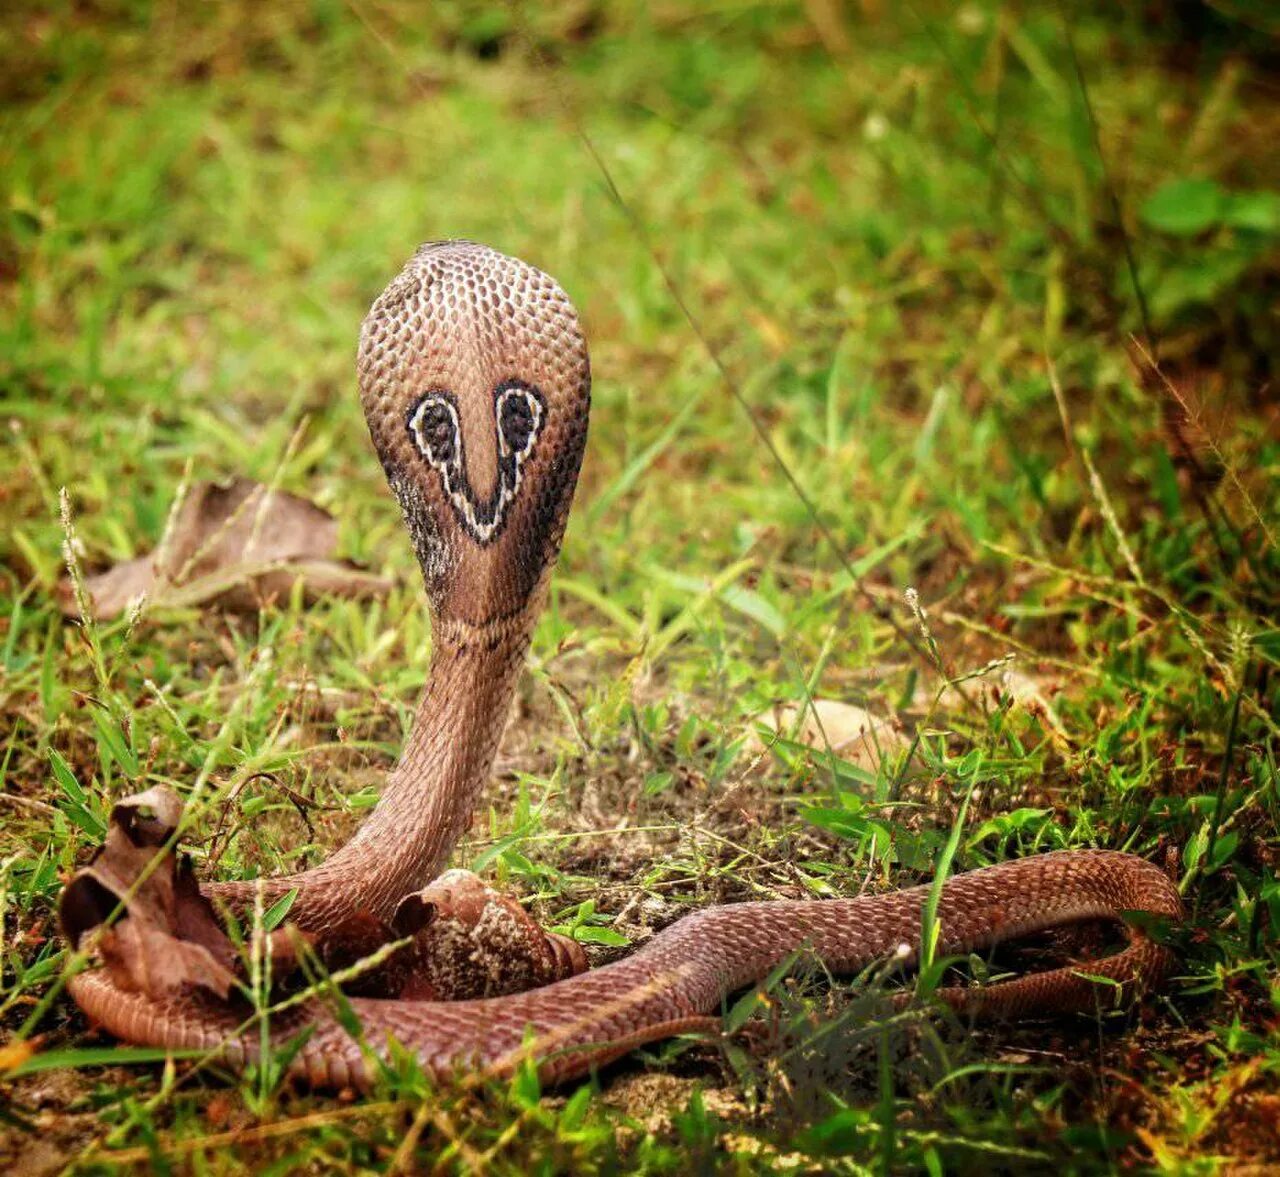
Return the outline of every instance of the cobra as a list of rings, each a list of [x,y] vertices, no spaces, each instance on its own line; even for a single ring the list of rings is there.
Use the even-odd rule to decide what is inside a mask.
[[[574,307],[555,281],[529,265],[478,244],[458,241],[424,245],[374,303],[362,327],[358,360],[360,394],[369,429],[422,568],[432,619],[433,650],[428,678],[406,746],[367,822],[350,841],[314,870],[259,882],[206,883],[210,899],[240,909],[297,891],[289,917],[321,949],[341,950],[354,922],[366,916],[424,940],[416,960],[429,977],[393,998],[350,997],[363,1033],[355,1035],[320,994],[272,1019],[265,1045],[278,1047],[306,1028],[310,1033],[288,1066],[317,1086],[369,1087],[393,1038],[436,1077],[503,1073],[532,1056],[547,1080],[573,1078],[644,1043],[707,1025],[727,995],[765,977],[792,954],[809,952],[831,970],[849,974],[887,957],[917,958],[930,888],[829,900],[750,902],[702,909],[674,923],[622,960],[589,971],[576,944],[540,931],[521,909],[462,872],[442,872],[488,777],[562,539],[587,437],[590,385],[588,352]],[[1178,892],[1159,868],[1134,855],[1075,850],[1030,857],[955,876],[942,885],[936,909],[940,954],[972,952],[1043,929],[1101,917],[1124,923],[1127,940],[1110,956],[981,987],[944,990],[951,1005],[976,1013],[1012,1016],[1092,1009],[1101,983],[1130,997],[1164,978],[1173,958],[1131,915],[1180,919]],[[74,1000],[97,1022],[130,1043],[211,1051],[244,1066],[264,1050],[264,1035],[233,1005],[181,987],[161,994],[123,985],[111,968],[90,968],[69,981]],[[87,880],[67,887],[61,912],[68,935],[79,944],[109,917]]]

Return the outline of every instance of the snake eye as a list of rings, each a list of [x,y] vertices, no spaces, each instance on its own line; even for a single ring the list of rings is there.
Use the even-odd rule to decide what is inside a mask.
[[[540,427],[543,408],[541,402],[532,390],[517,385],[504,388],[499,393],[497,409],[498,424],[502,441],[507,452],[521,456],[527,454]]]
[[[449,466],[455,461],[459,450],[457,417],[453,406],[441,396],[429,395],[421,401],[410,420],[410,431],[419,451],[436,466]]]

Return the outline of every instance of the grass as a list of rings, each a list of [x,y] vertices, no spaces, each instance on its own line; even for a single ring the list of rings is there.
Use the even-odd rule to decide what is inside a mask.
[[[12,1170],[476,1171],[1258,1171],[1280,1162],[1276,870],[1280,453],[1274,396],[1280,232],[1274,25],[1261,6],[1161,6],[1162,22],[1091,6],[762,4],[482,6],[318,1],[309,5],[20,5],[1,26],[0,380],[9,439],[0,454],[0,740],[4,1160]],[[67,961],[54,916],[60,885],[97,845],[112,799],[155,782],[212,787],[192,853],[224,879],[311,865],[347,836],[372,804],[406,727],[431,643],[412,556],[370,450],[352,387],[355,332],[368,303],[420,239],[482,239],[553,272],[584,312],[596,376],[592,437],[565,549],[495,780],[459,855],[607,960],[689,908],[745,898],[856,893],[1062,846],[1124,847],[1169,865],[1191,910],[1177,978],[1136,1014],[977,1030],[916,1012],[872,1016],[855,986],[822,984],[801,966],[729,1016],[765,1028],[750,1039],[664,1045],[574,1089],[543,1094],[529,1073],[492,1091],[433,1092],[408,1063],[369,1100],[341,1101],[290,1091],[269,1070],[228,1081],[198,1059],[140,1063],[92,1032],[56,984]],[[190,609],[84,626],[62,620],[54,599],[64,560],[58,489],[67,488],[77,563],[96,569],[153,547],[181,480],[237,474],[275,481],[336,513],[347,553],[398,580],[384,603],[283,601],[251,618]],[[755,717],[811,695],[896,717],[905,747],[857,764],[796,738],[761,756]],[[1159,343],[1159,376],[1132,356],[1148,327]]]

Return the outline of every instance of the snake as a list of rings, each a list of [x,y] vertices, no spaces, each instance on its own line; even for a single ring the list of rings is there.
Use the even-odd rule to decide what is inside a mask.
[[[587,439],[592,367],[577,310],[556,281],[530,264],[477,243],[453,240],[423,244],[375,301],[362,325],[357,360],[359,392],[370,435],[421,567],[431,619],[431,661],[409,736],[371,814],[348,842],[311,870],[262,880],[203,884],[205,896],[235,908],[293,893],[288,920],[320,943],[342,939],[354,920],[370,917],[403,930],[409,897],[449,891],[447,864],[490,773],[564,535]],[[212,1053],[238,1068],[292,1042],[287,1069],[316,1087],[369,1089],[397,1046],[434,1078],[508,1074],[530,1059],[547,1081],[575,1079],[647,1043],[709,1026],[731,995],[765,979],[792,958],[809,957],[834,974],[856,974],[884,961],[918,965],[931,926],[930,959],[980,952],[1012,939],[1085,921],[1109,920],[1125,932],[1114,952],[993,983],[944,988],[941,995],[952,1007],[986,1016],[1017,1018],[1087,1011],[1148,992],[1167,976],[1176,957],[1151,932],[1153,921],[1177,922],[1183,914],[1177,888],[1159,866],[1135,854],[1079,848],[1014,859],[902,890],[843,898],[750,901],[709,907],[686,914],[621,959],[588,970],[578,946],[557,935],[540,940],[539,968],[513,964],[514,980],[460,998],[351,996],[340,1006],[317,991],[273,1017],[265,1034],[232,1004],[182,985],[162,993],[125,985],[111,968],[90,967],[69,979],[70,993],[91,1021],[130,1044]],[[106,916],[86,913],[73,883],[64,892],[62,925],[76,945]]]

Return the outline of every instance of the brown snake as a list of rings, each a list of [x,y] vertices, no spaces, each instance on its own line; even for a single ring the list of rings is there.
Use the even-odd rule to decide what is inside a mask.
[[[438,1078],[469,1071],[503,1074],[530,1053],[550,1080],[573,1077],[638,1045],[705,1024],[729,993],[761,979],[793,953],[810,952],[831,970],[849,973],[896,954],[910,964],[919,949],[928,887],[838,900],[754,902],[704,909],[683,918],[626,959],[584,973],[581,952],[558,937],[530,935],[514,904],[474,895],[474,882],[451,872],[435,884],[489,775],[517,680],[562,539],[586,440],[590,382],[588,355],[575,310],[556,282],[527,264],[473,243],[444,242],[423,246],[375,302],[362,327],[358,364],[361,397],[373,441],[407,524],[424,576],[432,614],[433,658],[410,738],[370,818],[350,841],[315,870],[261,883],[266,902],[298,889],[289,918],[322,948],[368,915],[397,931],[426,934],[465,909],[482,925],[499,928],[496,971],[457,986],[439,971],[431,985],[407,984],[399,998],[351,997],[365,1043],[353,1038],[324,997],[312,996],[271,1021],[270,1041],[278,1046],[305,1027],[312,1031],[289,1068],[317,1085],[369,1087],[392,1036]],[[1179,894],[1160,868],[1116,851],[1047,853],[955,876],[940,891],[938,954],[963,953],[1061,924],[1139,912],[1178,920]],[[182,986],[151,992],[110,967],[85,970],[68,982],[76,1001],[94,1021],[131,1043],[215,1051],[237,1066],[257,1058],[264,1039],[238,1006]],[[1111,956],[984,987],[943,991],[950,1004],[974,1012],[1008,1015],[1086,1010],[1116,1000],[1116,988],[1089,978],[1109,977],[1126,997],[1161,980],[1173,957],[1130,921],[1126,946]],[[63,894],[63,924],[75,944],[107,919],[85,871]],[[242,910],[253,900],[255,883],[206,884],[204,894]],[[449,956],[437,943],[420,954],[429,963]],[[499,994],[439,1001],[450,993]]]

